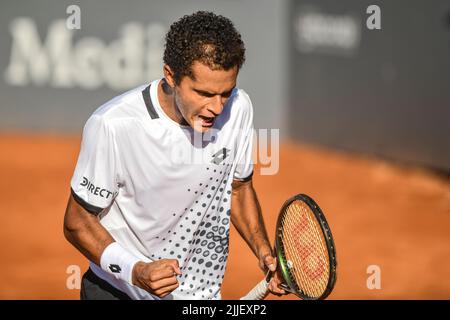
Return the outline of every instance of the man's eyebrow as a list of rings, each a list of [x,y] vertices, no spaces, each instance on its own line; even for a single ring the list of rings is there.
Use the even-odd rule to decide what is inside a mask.
[[[235,86],[234,87],[227,91],[220,93],[216,93],[194,88],[193,90],[197,92],[197,93],[209,95],[213,96],[216,95],[221,95],[228,94],[232,92],[234,90]]]

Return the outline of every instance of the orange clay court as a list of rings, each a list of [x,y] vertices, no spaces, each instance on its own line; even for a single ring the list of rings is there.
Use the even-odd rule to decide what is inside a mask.
[[[450,299],[450,179],[424,169],[404,166],[362,156],[352,155],[309,146],[286,143],[281,146],[279,173],[273,176],[261,176],[256,168],[254,182],[264,214],[268,231],[272,240],[279,208],[286,199],[296,193],[307,193],[321,206],[331,227],[336,245],[338,262],[338,281],[329,299]],[[79,290],[66,288],[67,267],[77,265],[85,272],[88,263],[65,239],[62,231],[64,211],[69,194],[69,183],[77,159],[80,136],[63,136],[6,134],[0,134],[0,206],[1,216],[0,231],[2,271],[0,275],[0,299],[79,299]],[[224,299],[238,299],[264,277],[251,252],[233,228],[231,235],[230,255],[222,293]],[[366,285],[368,277],[367,268],[372,265],[380,266],[381,273],[381,289],[369,290]],[[283,299],[298,299],[290,294]],[[274,295],[268,299],[278,299]]]

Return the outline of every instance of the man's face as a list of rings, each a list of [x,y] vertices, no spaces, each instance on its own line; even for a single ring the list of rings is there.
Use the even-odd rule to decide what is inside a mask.
[[[181,114],[188,124],[197,131],[203,133],[209,130],[214,124],[215,119],[222,112],[223,108],[236,84],[238,70],[237,66],[228,70],[212,70],[209,66],[197,61],[192,64],[193,77],[186,76],[181,79],[180,84],[174,86],[174,90],[175,102]]]

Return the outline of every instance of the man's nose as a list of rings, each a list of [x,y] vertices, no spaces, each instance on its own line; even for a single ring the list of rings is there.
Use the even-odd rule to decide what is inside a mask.
[[[226,101],[227,100],[222,97],[223,96],[217,95],[212,98],[212,101],[208,109],[209,111],[213,113],[217,116],[218,115],[222,112],[224,104],[225,104]]]

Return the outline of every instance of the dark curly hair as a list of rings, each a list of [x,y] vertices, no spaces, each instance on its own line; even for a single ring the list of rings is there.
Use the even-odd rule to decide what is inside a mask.
[[[236,66],[240,69],[245,60],[245,47],[240,34],[235,28],[232,22],[226,17],[209,12],[199,11],[190,15],[186,15],[171,25],[165,39],[166,40],[163,61],[173,70],[175,82],[179,84],[182,78],[186,76],[193,78],[191,67],[194,61],[199,61],[207,65],[214,70],[228,70]]]

